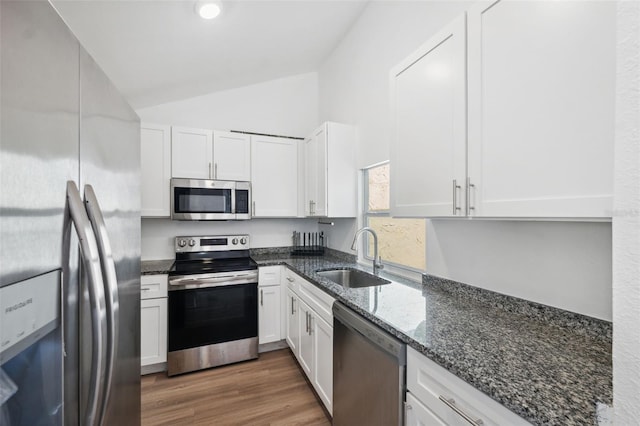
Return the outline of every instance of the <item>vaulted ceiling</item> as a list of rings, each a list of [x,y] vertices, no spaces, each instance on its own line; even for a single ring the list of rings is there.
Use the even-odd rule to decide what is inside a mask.
[[[148,0],[144,1],[122,0],[101,1],[97,0],[52,0],[54,5],[84,46],[105,71],[133,106],[137,108],[306,72],[316,71],[324,59],[328,56],[362,12],[368,0],[227,0],[223,2],[223,12],[217,19],[203,20],[194,12],[195,0]]]

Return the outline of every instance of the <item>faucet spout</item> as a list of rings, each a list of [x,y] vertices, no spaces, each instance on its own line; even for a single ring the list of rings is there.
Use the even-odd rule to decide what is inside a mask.
[[[369,227],[364,227],[356,231],[351,248],[352,250],[356,250],[356,246],[359,236],[364,232],[369,232],[373,236],[374,244],[373,269],[374,275],[377,275],[380,269],[383,269],[383,265],[381,259],[378,255],[378,239],[377,234],[373,228]]]

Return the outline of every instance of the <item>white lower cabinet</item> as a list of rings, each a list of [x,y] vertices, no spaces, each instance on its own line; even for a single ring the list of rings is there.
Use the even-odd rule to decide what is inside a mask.
[[[142,367],[158,364],[166,363],[167,357],[167,275],[143,275],[141,279],[141,363]]]
[[[333,326],[324,321],[321,317],[314,315],[312,319],[312,332],[315,356],[313,367],[313,382],[316,390],[329,412],[332,412],[333,367]]]
[[[299,307],[299,301],[298,297],[291,289],[287,288],[286,319],[286,340],[290,348],[294,355],[298,356],[298,352],[300,336],[299,323],[299,318],[300,314]]]
[[[258,309],[259,325],[259,344],[271,343],[280,340],[281,326],[280,320],[281,314],[281,298],[279,286],[268,286],[266,287],[259,287],[259,305]]]
[[[437,425],[468,426],[471,420],[478,424],[489,426],[506,425],[512,426],[531,425],[529,423],[480,391],[427,358],[412,348],[407,348],[407,397],[405,421],[406,425]]]
[[[332,413],[333,369],[333,322],[331,307],[334,299],[312,284],[301,278],[286,268],[283,281],[287,288],[286,316],[287,342],[298,361],[329,413]]]
[[[313,377],[312,377],[314,361],[314,343],[312,333],[311,324],[312,312],[306,303],[300,300],[299,317],[299,329],[300,333],[298,361],[302,368],[309,378],[313,383]]]
[[[259,323],[258,336],[259,344],[271,343],[281,340],[281,321],[282,311],[280,282],[281,266],[268,266],[264,267],[260,267],[258,273],[258,295],[259,299],[258,304],[258,325]]]

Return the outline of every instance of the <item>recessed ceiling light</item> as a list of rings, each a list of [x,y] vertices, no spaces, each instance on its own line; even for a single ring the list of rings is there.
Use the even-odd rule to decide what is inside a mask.
[[[222,6],[220,2],[216,1],[197,1],[195,7],[195,11],[201,18],[206,19],[212,19],[216,17],[220,14],[222,10]]]

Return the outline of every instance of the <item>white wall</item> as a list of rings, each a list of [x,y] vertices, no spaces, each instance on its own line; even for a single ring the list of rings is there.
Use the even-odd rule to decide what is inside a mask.
[[[169,219],[142,219],[141,259],[146,260],[171,259],[175,257],[174,237],[184,235],[188,236],[238,234],[250,234],[250,246],[254,248],[290,246],[292,242],[292,231],[309,232],[314,232],[318,230],[317,220],[311,219],[254,219],[246,221],[215,221],[209,222],[187,221],[173,221]]]
[[[197,97],[141,109],[136,111],[143,122],[149,122],[200,128],[238,130],[281,135],[304,137],[318,125],[318,84],[317,73],[308,73],[234,89],[212,93]],[[270,247],[291,245],[291,231],[317,231],[317,221],[304,219],[254,219],[249,221],[195,222],[172,221],[167,219],[142,219],[142,260],[174,258],[173,237],[180,235],[210,235],[232,233],[251,234],[251,247]]]
[[[617,93],[617,108],[615,174],[615,205],[613,223],[613,394],[615,425],[636,425],[640,424],[640,341],[640,72],[640,2],[620,2],[618,6]]]
[[[430,221],[427,231],[427,258],[428,272],[437,275],[604,319],[611,320],[611,225],[601,223],[544,223],[469,221]],[[469,7],[473,2],[451,2],[379,1],[370,3],[352,29],[323,64],[319,73],[320,103],[320,121],[330,120],[355,124],[358,131],[358,165],[362,167],[389,159],[389,70],[441,28]],[[329,233],[331,247],[347,251],[351,240],[342,236],[355,230],[355,220],[341,222]]]
[[[289,136],[304,137],[318,125],[318,74],[313,72],[265,82],[253,85],[208,94],[196,97],[140,109],[136,111],[143,122],[150,122],[200,128],[224,130],[236,130]]]

